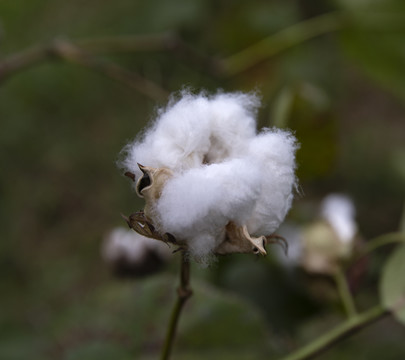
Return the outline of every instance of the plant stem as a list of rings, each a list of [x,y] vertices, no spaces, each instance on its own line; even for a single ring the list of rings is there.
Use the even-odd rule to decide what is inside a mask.
[[[282,360],[304,360],[313,359],[313,358],[329,349],[330,347],[354,333],[359,331],[369,325],[389,314],[390,312],[381,306],[379,305],[367,311],[357,315],[353,316],[324,335],[318,338],[309,344],[281,359]]]
[[[365,249],[361,255],[362,256],[366,255],[366,254],[370,253],[376,249],[383,246],[395,243],[405,242],[405,233],[401,232],[392,232],[394,233],[390,233],[382,235],[368,241],[366,246]]]
[[[349,319],[357,315],[357,313],[353,297],[350,291],[345,274],[340,266],[334,276],[334,280],[335,280],[338,292],[344,308],[347,315]]]
[[[161,357],[162,360],[168,360],[170,357],[176,333],[178,322],[184,305],[188,298],[192,295],[192,291],[189,286],[190,274],[190,264],[186,254],[182,251],[181,263],[180,278],[180,285],[177,290],[178,296],[172,312],[166,335],[166,337]]]

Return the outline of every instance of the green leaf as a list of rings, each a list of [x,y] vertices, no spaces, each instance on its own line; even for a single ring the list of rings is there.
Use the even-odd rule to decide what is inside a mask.
[[[405,273],[405,245],[401,245],[389,258],[384,268],[380,284],[380,294],[382,303],[386,308],[391,310],[393,314],[401,323],[405,325],[405,277],[403,276]]]

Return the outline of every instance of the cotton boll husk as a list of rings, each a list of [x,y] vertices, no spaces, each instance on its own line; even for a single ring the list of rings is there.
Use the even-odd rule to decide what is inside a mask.
[[[248,158],[243,159],[235,159],[218,164],[206,165],[202,167],[191,169],[174,177],[168,181],[156,206],[156,210],[160,218],[160,231],[169,232],[177,238],[186,242],[192,255],[198,258],[203,258],[209,255],[224,239],[224,228],[230,220],[238,224],[244,223],[252,211],[259,195],[261,179],[261,172],[256,163],[251,163]]]
[[[293,188],[296,183],[295,170],[295,152],[297,148],[295,137],[289,132],[276,129],[271,130],[267,130],[251,140],[249,148],[249,156],[257,162],[261,163],[262,175],[262,182],[260,195],[255,208],[251,217],[247,222],[247,226],[250,233],[257,236],[262,235],[270,235],[275,231],[283,220],[291,206],[293,198]]]

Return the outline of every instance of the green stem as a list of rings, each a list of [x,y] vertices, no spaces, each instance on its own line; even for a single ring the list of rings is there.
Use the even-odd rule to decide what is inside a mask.
[[[377,249],[384,246],[397,243],[405,243],[405,233],[401,232],[394,232],[379,236],[368,241],[363,250],[350,261],[350,264],[353,264],[357,262],[361,259]]]
[[[325,351],[335,344],[354,333],[375,322],[385,316],[389,314],[389,311],[379,305],[365,312],[352,317],[336,327],[324,335],[318,338],[309,344],[281,359],[282,360],[305,360],[312,359]]]
[[[161,356],[161,360],[167,360],[170,358],[177,329],[178,322],[183,308],[186,301],[193,294],[189,286],[190,274],[190,264],[186,254],[182,251],[181,265],[180,276],[180,285],[177,291],[178,295],[177,299],[172,312],[166,335],[166,337]]]
[[[285,50],[293,46],[320,35],[338,30],[342,28],[345,20],[341,13],[335,12],[324,14],[304,21],[293,25],[254,44],[222,61],[223,72],[228,76],[232,76],[236,74],[244,71],[260,62]]]
[[[390,233],[380,236],[377,237],[369,241],[368,242],[364,251],[362,255],[364,256],[366,254],[370,253],[379,247],[395,243],[401,242],[405,242],[405,233],[401,232],[393,232],[395,233]]]
[[[338,292],[344,308],[347,315],[349,319],[357,315],[357,313],[353,297],[349,288],[345,274],[341,268],[339,267],[334,276],[334,280],[335,280]]]

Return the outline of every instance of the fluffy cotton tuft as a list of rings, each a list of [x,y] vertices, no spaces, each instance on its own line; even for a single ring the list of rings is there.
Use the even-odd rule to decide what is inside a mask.
[[[158,111],[158,116],[149,130],[144,133],[142,137],[125,148],[127,155],[123,165],[138,176],[142,176],[137,164],[138,163],[152,167],[165,167],[178,171],[184,170],[199,166],[204,162],[216,163],[230,157],[240,155],[246,145],[246,140],[255,136],[255,130],[256,124],[255,115],[259,102],[256,96],[242,93],[220,94],[215,96],[197,95],[182,93],[182,97],[178,101],[172,100],[167,107]]]
[[[356,210],[352,200],[347,196],[339,194],[330,194],[322,201],[321,208],[321,216],[332,226],[342,243],[349,243],[353,240],[357,232],[357,225],[355,219]]]
[[[172,100],[166,108],[159,111],[157,118],[143,136],[126,147],[127,156],[123,163],[126,169],[133,172],[138,178],[143,175],[138,168],[137,163],[150,167],[171,169],[175,174],[164,186],[154,208],[159,223],[155,225],[161,233],[167,232],[187,243],[190,254],[199,259],[207,258],[224,239],[226,225],[231,221],[241,226],[246,225],[249,233],[258,236],[272,234],[284,219],[291,205],[295,183],[295,152],[297,148],[296,140],[291,133],[277,129],[266,129],[257,135],[255,117],[259,102],[257,95],[237,93],[209,96],[204,94],[196,95],[184,93],[178,101]]]
[[[258,167],[251,164],[245,159],[233,159],[218,164],[202,165],[179,174],[168,181],[156,206],[157,213],[160,214],[160,229],[173,235],[178,239],[188,241],[190,252],[201,258],[209,256],[211,251],[222,242],[225,227],[230,220],[242,225],[250,215],[260,195],[261,175]]]

